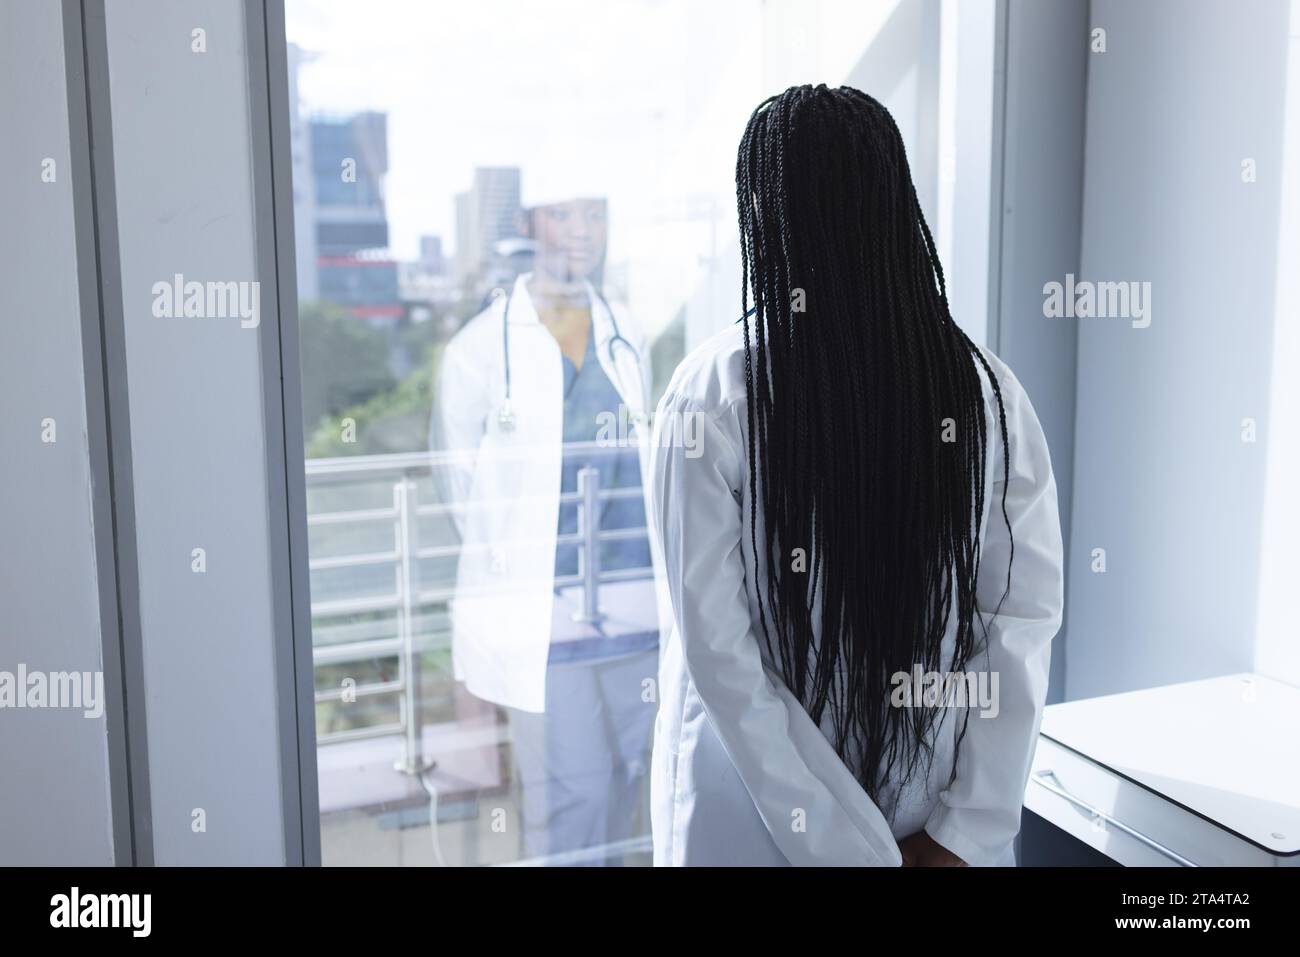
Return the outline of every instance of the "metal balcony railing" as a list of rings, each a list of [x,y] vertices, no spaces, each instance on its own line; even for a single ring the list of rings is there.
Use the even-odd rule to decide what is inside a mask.
[[[452,468],[472,453],[426,452],[307,460],[306,466],[309,534],[322,535],[329,529],[389,526],[392,541],[377,550],[325,555],[309,559],[314,583],[318,573],[392,566],[393,585],[390,593],[332,596],[312,601],[314,668],[389,658],[398,660],[397,678],[358,684],[350,689],[316,687],[316,704],[395,694],[399,700],[398,721],[318,733],[318,745],[401,735],[404,745],[399,770],[415,775],[428,766],[421,744],[421,653],[450,647],[450,637],[445,614],[425,614],[421,610],[441,606],[455,595],[454,571],[449,582],[422,588],[416,565],[422,559],[444,559],[452,569],[461,549],[459,543],[421,543],[419,519],[449,519],[466,504],[421,500],[420,486],[442,469]],[[575,545],[579,556],[579,573],[555,577],[556,588],[581,586],[582,601],[580,620],[593,621],[599,618],[599,588],[606,583],[652,579],[651,567],[601,570],[599,543],[646,537],[646,527],[600,529],[601,503],[617,499],[641,498],[642,488],[600,488],[600,470],[589,467],[579,471],[577,491],[560,495],[561,506],[578,506],[578,532],[557,536],[557,546]],[[330,621],[362,615],[392,613],[394,626],[349,625],[331,628]],[[361,499],[361,488],[368,487],[372,507],[317,507],[314,498]],[[566,451],[579,451],[593,458],[620,452],[620,448],[591,443],[565,445]],[[391,504],[374,507],[375,486],[391,486]],[[358,632],[359,636],[348,640],[321,642],[321,632]],[[528,468],[528,451],[521,449],[519,466]]]

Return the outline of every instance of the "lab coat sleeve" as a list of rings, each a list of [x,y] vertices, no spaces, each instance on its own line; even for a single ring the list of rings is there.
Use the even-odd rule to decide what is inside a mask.
[[[983,717],[978,710],[970,710],[953,782],[942,795],[924,830],[936,841],[974,867],[995,864],[1018,832],[1027,778],[1037,740],[1047,690],[1051,641],[1061,625],[1063,604],[1063,559],[1056,490],[1047,444],[1041,426],[1020,385],[1008,371],[1002,384],[1011,456],[1009,482],[1004,483],[1001,431],[995,416],[989,436],[994,479],[986,506],[988,513],[976,591],[977,609],[988,625],[987,654],[972,656],[968,669],[987,669],[998,676],[996,717]],[[1008,532],[1001,505],[1004,484],[1011,536]],[[1008,590],[1008,563],[1015,543]]]
[[[430,422],[430,448],[435,452],[446,453],[448,461],[433,470],[441,500],[445,504],[462,506],[468,501],[473,475],[473,461],[483,437],[490,401],[483,373],[465,360],[462,343],[453,340],[446,348],[439,366],[435,399]],[[463,540],[465,516],[459,507],[451,512],[458,533]]]
[[[779,850],[793,866],[898,866],[902,857],[883,817],[861,789],[847,809],[828,778],[833,768],[802,753],[791,729],[793,713],[798,700],[781,697],[762,662],[758,637],[752,627],[745,585],[746,574],[741,542],[744,529],[741,508],[732,492],[742,487],[742,458],[711,416],[688,399],[668,393],[659,405],[652,451],[652,519],[662,547],[675,624],[685,666],[709,720]],[[683,431],[690,416],[700,423],[691,443],[683,442]]]

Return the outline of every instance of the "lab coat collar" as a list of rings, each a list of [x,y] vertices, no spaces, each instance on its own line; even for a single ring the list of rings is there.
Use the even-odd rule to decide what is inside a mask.
[[[509,306],[509,320],[511,324],[539,324],[540,320],[526,283],[535,275],[531,272],[521,273],[516,279],[511,294]],[[590,281],[584,280],[583,285],[588,297],[597,345],[603,349],[613,335],[613,323],[605,304],[605,299],[599,295]]]
[[[540,322],[540,318],[536,310],[527,287],[527,280],[531,278],[533,274],[529,272],[520,274],[515,280],[508,303],[508,318],[511,324],[536,324]]]

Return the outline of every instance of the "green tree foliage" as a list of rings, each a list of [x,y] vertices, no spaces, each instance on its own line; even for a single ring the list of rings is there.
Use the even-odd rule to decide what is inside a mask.
[[[428,431],[433,399],[434,375],[440,348],[430,354],[429,361],[419,364],[392,389],[322,420],[307,441],[306,456],[310,458],[422,451],[428,449]],[[345,419],[354,420],[355,429],[345,429]],[[355,441],[344,441],[350,433],[354,433]]]
[[[342,415],[346,410],[393,389],[396,384],[388,366],[388,341],[386,333],[348,314],[344,308],[328,302],[312,301],[303,304],[300,310],[300,339],[304,424],[307,434],[311,435],[325,417]]]

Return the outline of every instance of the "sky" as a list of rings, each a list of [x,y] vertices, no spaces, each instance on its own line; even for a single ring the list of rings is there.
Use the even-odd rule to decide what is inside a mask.
[[[737,147],[750,114],[761,101],[794,83],[842,83],[901,0],[366,0],[286,0],[287,38],[312,56],[299,70],[298,89],[302,113],[377,110],[388,113],[389,171],[385,186],[391,250],[396,259],[416,259],[422,234],[440,235],[445,255],[455,254],[454,195],[470,187],[475,166],[518,166],[522,172],[522,199],[525,206],[582,195],[608,198],[609,234],[605,292],[624,300],[649,336],[684,313],[689,338],[734,319],[740,296],[734,173]]]
[[[441,234],[447,251],[454,245],[453,194],[469,187],[474,166],[511,165],[522,167],[524,204],[581,193],[608,195],[615,237],[620,218],[690,214],[681,191],[714,193],[717,187],[663,182],[664,171],[682,162],[678,153],[709,99],[708,88],[725,74],[737,22],[753,21],[762,0],[724,0],[703,4],[680,0],[550,0],[543,4],[485,0],[457,2],[287,0],[287,38],[314,56],[298,74],[303,111],[347,112],[371,108],[389,113],[389,167],[387,194],[393,250],[400,258],[414,258],[421,233]],[[730,188],[731,156],[717,156],[721,186]],[[736,143],[748,112],[737,110],[726,140]]]

